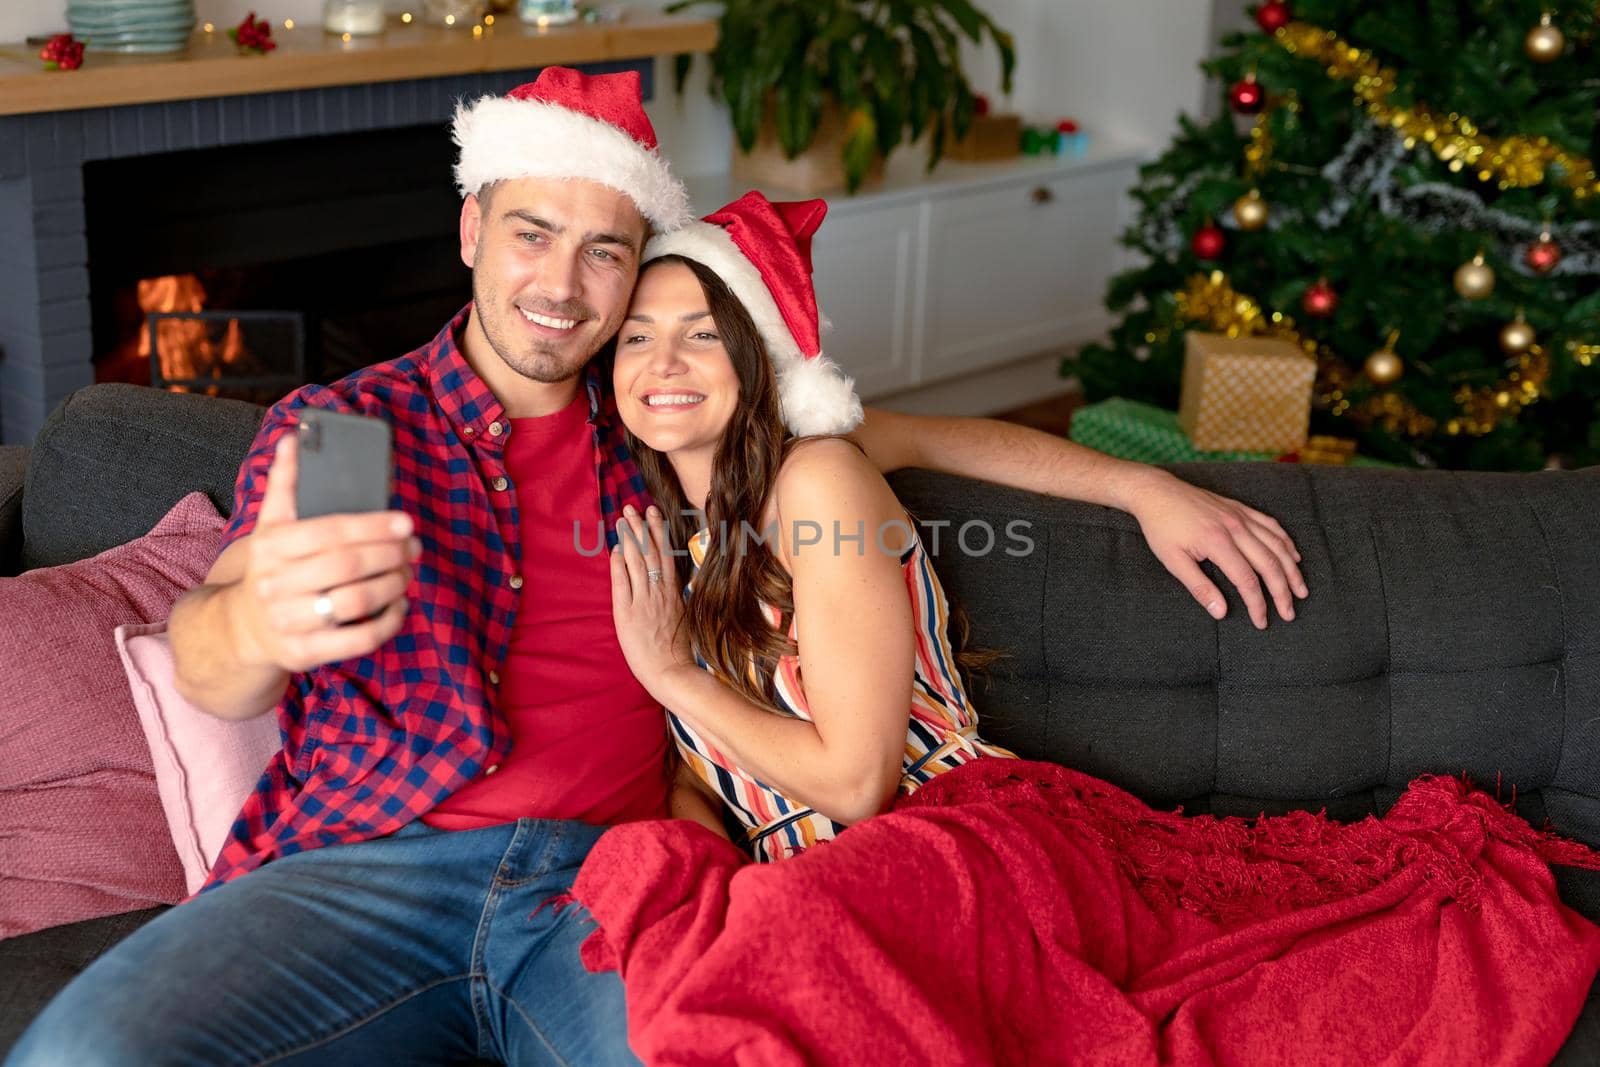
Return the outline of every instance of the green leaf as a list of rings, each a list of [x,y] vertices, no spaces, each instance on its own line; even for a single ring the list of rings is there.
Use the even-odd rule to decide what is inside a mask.
[[[847,120],[846,137],[842,152],[848,191],[853,192],[858,190],[876,157],[878,137],[875,120],[868,109],[860,109],[851,113]]]
[[[985,22],[984,16],[967,0],[934,0],[935,5],[947,11],[956,22],[964,34],[972,41],[980,42]]]
[[[754,148],[764,119],[766,86],[761,82],[759,73],[749,67],[736,72],[725,81],[725,91],[731,118],[740,147],[747,152]]]
[[[824,103],[819,76],[814,69],[808,65],[792,68],[776,89],[775,121],[779,138],[787,157],[793,160],[812,144]]]

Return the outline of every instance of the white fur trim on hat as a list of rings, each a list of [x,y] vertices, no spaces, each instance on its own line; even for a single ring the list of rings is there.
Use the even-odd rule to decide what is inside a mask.
[[[555,104],[487,95],[472,104],[458,102],[453,125],[453,138],[461,153],[455,168],[456,186],[463,197],[476,193],[491,182],[527,177],[592,180],[627,194],[658,232],[674,229],[690,220],[687,191],[658,153],[645,148],[621,128]]]
[[[654,237],[646,247],[644,262],[675,254],[704,265],[718,275],[750,315],[767,348],[777,376],[783,419],[790,432],[801,436],[846,433],[861,423],[864,415],[851,378],[823,353],[808,360],[800,349],[758,269],[744,255],[722,227],[696,220],[680,229]]]

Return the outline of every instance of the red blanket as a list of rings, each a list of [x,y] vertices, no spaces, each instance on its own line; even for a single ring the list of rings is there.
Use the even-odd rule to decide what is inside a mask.
[[[1558,901],[1549,862],[1598,866],[1594,852],[1536,831],[1488,796],[1452,779],[1419,779],[1385,818],[1344,826],[1308,813],[1241,821],[1158,813],[1104,782],[1048,764],[986,758],[941,776],[897,807],[792,860],[756,866],[703,827],[684,821],[636,823],[608,830],[589,857],[572,892],[600,924],[583,949],[589,970],[619,969],[626,985],[631,1045],[650,1064],[1271,1064],[1547,1064],[1573,1026],[1600,964],[1600,930]]]

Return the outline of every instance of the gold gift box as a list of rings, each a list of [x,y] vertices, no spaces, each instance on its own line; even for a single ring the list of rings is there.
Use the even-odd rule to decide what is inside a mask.
[[[1301,449],[1307,442],[1316,362],[1291,342],[1264,338],[1240,338],[1190,331],[1187,335],[1178,422],[1197,448],[1207,451],[1252,451],[1284,453]]]
[[[1351,439],[1325,435],[1311,435],[1298,454],[1300,462],[1331,465],[1346,465],[1354,455],[1357,447],[1357,442]]]
[[[957,141],[952,130],[949,134],[945,154],[950,159],[966,161],[981,161],[1011,158],[1019,154],[1022,126],[1019,114],[992,114],[973,116],[967,135]]]

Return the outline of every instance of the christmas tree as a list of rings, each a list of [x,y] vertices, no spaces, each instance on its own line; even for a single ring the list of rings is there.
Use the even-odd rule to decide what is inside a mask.
[[[1311,432],[1357,438],[1365,454],[1409,464],[1504,470],[1600,464],[1600,123],[1600,54],[1596,0],[1429,0],[1376,4],[1362,0],[1267,2],[1253,11],[1261,31],[1231,35],[1205,68],[1228,92],[1227,112],[1206,126],[1184,117],[1175,142],[1140,174],[1137,220],[1123,240],[1143,255],[1143,265],[1112,280],[1106,304],[1122,317],[1107,345],[1091,345],[1062,369],[1080,377],[1091,400],[1116,395],[1176,408],[1187,330],[1294,340],[1318,360]]]

